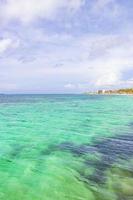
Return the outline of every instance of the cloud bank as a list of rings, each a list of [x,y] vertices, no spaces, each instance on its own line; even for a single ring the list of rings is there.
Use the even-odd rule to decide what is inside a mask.
[[[6,0],[8,1],[3,1],[1,4],[1,19],[10,21],[13,20],[18,20],[24,23],[29,23],[38,19],[54,19],[59,10],[75,11],[79,9],[84,2],[83,0],[47,0],[49,1],[41,0]]]
[[[0,60],[0,88],[1,92],[22,93],[74,93],[103,88],[133,87],[133,40],[132,9],[128,2],[124,4],[116,0],[96,0],[92,1],[82,0],[51,0],[47,1],[41,0],[8,0],[4,1],[0,1]]]

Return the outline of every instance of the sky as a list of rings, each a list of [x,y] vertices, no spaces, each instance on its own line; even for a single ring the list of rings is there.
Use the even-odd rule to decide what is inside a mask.
[[[129,87],[133,87],[133,0],[44,0],[0,0],[0,93],[79,93],[101,89],[105,89]]]

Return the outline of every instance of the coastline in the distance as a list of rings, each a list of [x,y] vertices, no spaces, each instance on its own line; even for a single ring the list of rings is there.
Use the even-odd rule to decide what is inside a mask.
[[[126,88],[122,89],[110,90],[106,90],[102,89],[94,92],[87,92],[84,94],[95,95],[133,95],[133,88]]]

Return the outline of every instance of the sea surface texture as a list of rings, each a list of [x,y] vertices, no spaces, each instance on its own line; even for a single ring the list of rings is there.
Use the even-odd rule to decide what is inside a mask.
[[[133,96],[112,96],[96,95],[92,96],[86,95],[1,95],[0,98],[0,200],[133,200]]]

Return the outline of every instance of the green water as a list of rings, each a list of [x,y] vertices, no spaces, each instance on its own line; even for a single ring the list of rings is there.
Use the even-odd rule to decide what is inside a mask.
[[[83,149],[85,144],[88,148],[108,139],[110,137],[116,137],[127,134],[133,136],[133,96],[101,96],[73,95],[1,95],[0,98],[0,200],[116,200],[124,200],[133,199],[133,194],[132,190],[133,184],[133,156],[132,149],[133,139],[129,137],[128,142],[119,153],[117,149],[118,156],[112,152],[112,148],[108,154],[108,160],[112,155],[111,165],[102,167],[102,159],[103,155],[102,144],[95,152]],[[90,177],[94,178],[96,174],[105,181],[92,180]],[[90,161],[93,164],[85,164]],[[104,173],[99,175],[103,169]],[[126,147],[129,142],[129,148]],[[107,146],[107,152],[109,151]]]

